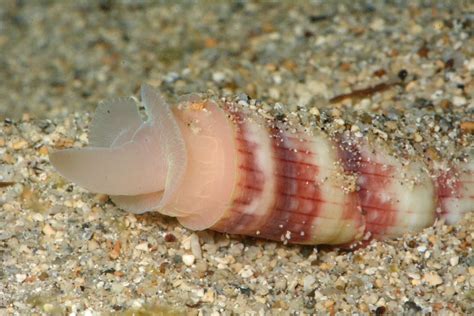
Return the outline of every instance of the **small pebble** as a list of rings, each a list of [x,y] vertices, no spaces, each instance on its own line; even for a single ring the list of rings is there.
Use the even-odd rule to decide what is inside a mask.
[[[225,74],[221,72],[216,72],[212,74],[212,78],[215,82],[219,83],[225,80]]]
[[[414,138],[414,140],[418,143],[422,141],[423,139],[421,135],[419,133],[415,133]]]
[[[425,274],[424,275],[422,279],[422,280],[427,283],[431,286],[436,286],[442,284],[443,282],[442,278],[435,272],[429,272]]]
[[[17,274],[16,273],[15,278],[18,283],[21,283],[26,280],[27,276],[26,274]]]
[[[253,276],[254,272],[253,271],[249,266],[245,266],[242,270],[239,271],[239,275],[243,278],[251,278],[249,277]]]
[[[309,275],[305,277],[304,276],[303,283],[303,287],[305,292],[307,292],[311,291],[316,280],[315,276]]]
[[[13,141],[12,147],[14,150],[18,150],[26,148],[28,145],[27,141],[23,140],[18,140],[14,142]]]
[[[202,254],[201,247],[198,235],[194,233],[190,236],[190,247],[192,254],[196,257],[194,258],[200,259],[202,258]]]
[[[182,260],[184,264],[188,266],[192,266],[194,264],[195,260],[195,256],[191,254],[185,254],[182,256]]]
[[[56,232],[49,224],[45,224],[43,227],[42,232],[47,236],[51,236],[55,234]]]
[[[459,261],[459,256],[453,256],[455,257],[451,257],[449,261],[451,266],[455,266],[458,265]]]
[[[373,268],[367,268],[364,272],[366,273],[364,274],[371,275],[376,274],[374,273],[378,270],[377,269],[376,267],[371,267]]]
[[[135,246],[135,249],[147,252],[149,251],[149,247],[147,242],[143,242]]]
[[[455,106],[462,106],[466,104],[467,102],[466,98],[459,96],[454,96],[452,100],[452,101]]]

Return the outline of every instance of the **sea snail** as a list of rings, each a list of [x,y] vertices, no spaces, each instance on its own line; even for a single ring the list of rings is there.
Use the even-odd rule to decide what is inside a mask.
[[[271,124],[255,116],[248,116],[232,102],[190,96],[172,108],[151,86],[144,85],[140,91],[147,118],[143,121],[133,98],[120,98],[104,102],[97,109],[90,126],[89,147],[51,151],[50,162],[64,177],[93,192],[108,194],[118,207],[134,213],[154,211],[177,218],[182,225],[193,230],[213,229],[220,232],[248,235],[300,244],[348,244],[362,239],[395,237],[407,232],[417,231],[434,223],[437,218],[443,218],[449,223],[455,223],[466,213],[474,210],[473,161],[471,156],[462,166],[446,168],[440,165],[426,166],[421,160],[403,163],[382,146],[372,143],[367,139],[347,136],[331,137],[322,132],[288,131],[277,123]]]

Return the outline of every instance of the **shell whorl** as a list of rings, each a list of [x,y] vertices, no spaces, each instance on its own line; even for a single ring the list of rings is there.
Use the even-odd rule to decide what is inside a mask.
[[[313,244],[346,243],[361,237],[364,230],[363,222],[357,194],[353,192],[345,192],[342,168],[336,164],[337,152],[324,135],[312,136],[288,133],[283,129],[242,118],[242,114],[234,113],[232,121],[236,126],[237,155],[239,156],[239,178],[234,197],[224,215],[212,228],[223,232],[251,235],[276,240]]]

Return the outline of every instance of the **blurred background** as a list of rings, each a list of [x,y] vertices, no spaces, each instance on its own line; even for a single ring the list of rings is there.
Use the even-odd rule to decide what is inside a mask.
[[[432,57],[437,53],[442,61],[453,50],[460,50],[448,35],[454,32],[472,34],[473,6],[471,1],[285,1],[278,3],[267,1],[148,1],[144,0],[60,1],[41,1],[1,0],[0,8],[0,118],[10,117],[17,118],[26,111],[37,117],[47,117],[79,110],[92,110],[101,99],[117,96],[136,95],[140,84],[145,81],[157,86],[169,96],[191,92],[204,92],[211,90],[218,94],[244,94],[267,101],[305,105],[312,103],[323,103],[333,96],[359,86],[366,86],[385,74],[389,77],[407,66],[410,58]],[[441,40],[445,42],[441,50],[435,51]],[[379,76],[372,75],[379,69]],[[472,53],[473,47],[465,49]]]

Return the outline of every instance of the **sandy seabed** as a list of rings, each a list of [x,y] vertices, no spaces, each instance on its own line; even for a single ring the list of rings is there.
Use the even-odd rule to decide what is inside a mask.
[[[287,113],[315,109],[352,107],[358,111],[385,113],[393,108],[420,117],[432,111],[450,112],[439,122],[442,139],[429,134],[429,130],[401,131],[442,147],[444,154],[473,150],[472,128],[474,101],[474,5],[468,1],[336,1],[306,1],[276,4],[245,1],[224,3],[183,1],[176,4],[147,1],[7,1],[0,3],[0,226],[0,314],[78,314],[85,315],[119,313],[214,315],[327,314],[442,314],[465,315],[474,313],[474,256],[472,252],[474,217],[471,213],[455,227],[440,224],[396,240],[376,242],[355,251],[291,245],[206,231],[196,233],[182,228],[175,220],[154,214],[135,216],[116,208],[104,195],[95,195],[62,179],[52,168],[48,159],[48,148],[85,146],[91,112],[99,101],[110,97],[137,95],[141,82],[149,82],[170,98],[190,92],[210,92],[221,96],[258,99],[267,107],[278,107]],[[330,102],[334,97],[401,77],[405,84]]]

